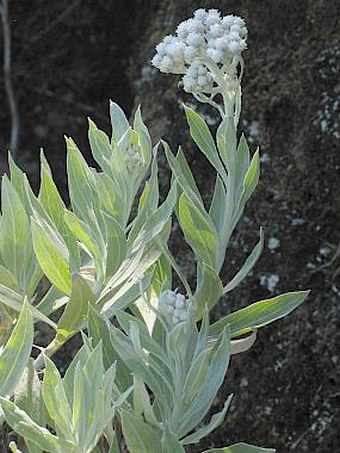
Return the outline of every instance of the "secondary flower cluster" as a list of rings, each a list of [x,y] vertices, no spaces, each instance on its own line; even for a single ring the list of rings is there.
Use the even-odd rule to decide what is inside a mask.
[[[156,46],[157,52],[151,63],[163,73],[185,74],[182,80],[186,92],[211,92],[214,82],[218,84],[215,76],[214,69],[222,67],[224,73],[228,72],[228,67],[232,65],[235,57],[239,57],[246,48],[247,31],[244,20],[238,16],[230,15],[222,17],[219,11],[215,9],[199,9],[194,13],[194,17],[180,23],[176,30],[176,35],[166,36],[161,43]]]
[[[170,290],[169,290],[162,292],[159,301],[160,311],[170,318],[173,324],[175,325],[182,321],[186,321],[188,318],[188,312],[187,301],[184,295],[175,292]]]

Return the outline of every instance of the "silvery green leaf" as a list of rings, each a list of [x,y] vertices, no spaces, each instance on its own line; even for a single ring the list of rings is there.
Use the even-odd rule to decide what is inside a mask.
[[[50,417],[54,422],[56,431],[59,437],[72,442],[76,439],[75,438],[72,423],[72,418],[71,411],[64,388],[62,380],[58,370],[54,364],[49,358],[45,357],[45,369],[42,387],[43,400]]]
[[[149,332],[150,336],[152,336],[153,328],[156,321],[157,315],[157,310],[159,306],[159,297],[155,292],[152,287],[148,290],[147,299],[148,304],[145,299],[145,292],[140,291],[140,297],[134,302],[134,306],[137,307],[138,311],[142,318]],[[160,261],[158,259],[157,263]]]
[[[204,310],[202,319],[200,329],[197,336],[195,350],[193,357],[194,358],[195,358],[204,350],[205,350],[208,337],[209,330],[210,324],[209,315],[209,311],[207,307],[205,307]]]
[[[154,357],[158,358],[160,363],[168,367],[169,365],[167,357],[162,347],[152,338],[146,325],[143,321],[138,319],[134,316],[124,311],[119,310],[115,313],[118,322],[123,331],[128,335],[130,334],[131,325],[135,326],[138,330],[138,335],[141,342],[143,348],[150,354]],[[166,372],[169,372],[168,368]]]
[[[210,351],[206,349],[204,350],[196,356],[193,362],[192,362],[187,375],[185,381],[183,389],[183,399],[188,405],[200,391],[203,384],[206,378],[208,372]]]
[[[130,453],[139,453],[143,452],[154,453],[158,453],[162,451],[161,446],[161,431],[144,422],[138,417],[133,414],[133,413],[122,410],[120,415],[124,437],[125,440]]]
[[[223,294],[229,292],[239,285],[252,269],[260,257],[263,250],[264,242],[264,235],[262,227],[260,229],[260,239],[244,263],[242,267],[227,285],[223,288]]]
[[[19,318],[7,343],[0,353],[0,395],[7,397],[12,394],[23,373],[29,359],[33,342],[33,322],[29,304],[26,298],[23,304]]]
[[[20,295],[14,291],[0,284],[0,303],[19,313],[22,309],[24,297]],[[37,308],[30,304],[30,310],[35,320],[44,322],[49,325],[54,329],[56,329],[56,324],[41,312]]]
[[[124,230],[118,222],[110,215],[103,212],[103,217],[105,228],[105,234],[106,256],[105,271],[106,277],[110,277],[116,272],[126,256],[127,250],[127,244]]]
[[[161,249],[158,245],[158,242],[163,243],[167,241],[170,233],[170,219],[164,221],[162,215],[168,213],[163,211],[158,212],[154,220],[155,223],[153,227],[153,222],[147,223],[153,230],[149,231],[145,227],[127,252],[127,256],[114,276],[108,281],[97,302],[98,305],[103,305],[102,309],[102,313],[108,314],[115,302],[118,309],[118,299],[126,306],[125,294],[136,284],[140,282],[149,268],[155,263],[162,253]],[[117,288],[124,283],[124,284],[117,293]],[[157,237],[157,240],[153,240]]]
[[[118,362],[115,381],[121,391],[125,390],[132,385],[132,377],[130,371],[112,346],[111,340],[110,329],[107,322],[104,317],[99,315],[93,306],[89,305],[88,320],[88,326],[89,336],[92,340],[92,343],[94,347],[101,341],[102,342],[103,362],[106,370],[115,362]]]
[[[226,193],[225,187],[221,178],[219,175],[217,175],[215,185],[213,197],[210,206],[209,210],[209,214],[214,223],[217,232],[221,235],[225,233],[223,230],[226,227],[224,226],[225,220],[225,210],[227,191]]]
[[[218,150],[222,160],[228,171],[228,189],[230,186],[230,180],[235,177],[237,172],[235,167],[236,161],[236,130],[233,117],[225,117],[218,128],[216,138]],[[220,173],[221,177],[223,175]],[[233,180],[232,184],[235,182]]]
[[[139,206],[138,213],[131,225],[131,229],[129,235],[129,243],[131,243],[135,240],[143,226],[146,222],[151,216],[157,208],[159,200],[158,177],[157,152],[157,146],[154,151],[154,155],[152,164],[151,169],[151,175],[149,181],[146,182],[145,188],[142,194],[139,202]]]
[[[63,384],[64,388],[67,398],[68,404],[69,402],[70,408],[73,404],[74,393],[75,371],[77,366],[84,367],[85,364],[88,358],[90,353],[84,345],[77,351],[74,357],[67,369],[63,378]]]
[[[149,132],[147,128],[142,119],[141,111],[141,107],[139,105],[135,114],[134,120],[134,124],[133,126],[138,135],[139,141],[141,147],[143,158],[144,167],[147,168],[149,167],[152,157],[152,144]]]
[[[74,376],[74,381],[77,385],[73,385],[73,393],[72,416],[72,423],[74,427],[78,439],[79,439],[77,447],[80,448],[80,442],[84,443],[86,435],[87,428],[86,424],[88,415],[87,409],[91,409],[88,407],[89,403],[89,396],[91,396],[87,394],[88,389],[84,380],[84,376],[79,362],[75,367]]]
[[[42,205],[52,221],[59,231],[62,229],[63,223],[63,212],[66,207],[59,193],[51,175],[51,171],[43,152],[41,151],[40,159],[41,161],[41,182],[38,199]]]
[[[73,212],[66,210],[64,212],[64,218],[67,225],[78,240],[82,245],[84,250],[93,258],[98,275],[103,278],[105,274],[106,248],[104,239],[98,225],[94,226],[96,222],[94,218],[91,226],[77,217]]]
[[[132,250],[136,248],[139,248],[141,244],[145,244],[151,242],[154,238],[160,234],[171,215],[177,201],[177,183],[174,181],[165,200],[152,214],[146,221],[139,233],[137,237],[131,245]]]
[[[121,330],[111,325],[111,332],[112,344],[123,361],[135,375],[151,389],[159,403],[160,409],[162,412],[164,418],[170,409],[170,400],[172,397],[173,390],[164,371],[160,370],[160,365],[155,369],[155,360],[151,361],[149,357],[146,357],[146,353],[141,355],[137,353],[130,340]]]
[[[123,310],[128,307],[140,297],[141,290],[145,292],[150,286],[153,279],[153,273],[151,272],[143,277],[144,273],[150,266],[151,261],[147,261],[150,259],[156,261],[159,255],[159,251],[154,251],[156,253],[148,256],[140,262],[140,266],[134,273],[131,279],[128,279],[117,291],[113,291],[112,295],[108,294],[105,298],[105,303],[101,310],[101,314],[109,318],[117,310]],[[143,265],[145,262],[145,268]]]
[[[100,342],[92,351],[82,371],[82,378],[84,382],[84,387],[86,391],[85,408],[85,426],[86,430],[85,439],[80,442],[84,446],[86,451],[92,451],[108,422],[112,422],[114,415],[114,408],[112,402],[112,391],[115,375],[116,366],[114,363],[106,372],[103,365],[102,348]],[[77,381],[75,381],[74,386],[77,386]]]
[[[202,198],[195,181],[190,168],[186,160],[183,152],[180,147],[176,156],[176,158],[171,152],[169,146],[165,141],[161,141],[165,151],[168,163],[182,190],[187,196],[193,200],[196,206],[200,207],[204,209],[204,206]]]
[[[40,266],[48,279],[59,289],[66,295],[70,295],[71,287],[71,280],[69,262],[69,252],[64,241],[56,229],[51,226],[42,218],[31,218],[31,224],[34,250]]]
[[[8,161],[10,172],[10,179],[13,186],[19,196],[28,216],[32,214],[30,201],[28,197],[27,190],[27,185],[29,185],[26,174],[23,173],[21,169],[17,166],[12,158],[10,151],[8,154]]]
[[[282,294],[270,299],[263,300],[252,304],[242,309],[230,314],[211,325],[209,333],[214,336],[219,335],[223,328],[228,325],[230,329],[230,334],[233,338],[266,325],[287,315],[301,304],[305,300],[309,293],[309,291],[296,291]]]
[[[105,430],[105,437],[108,443],[109,447],[108,453],[121,453],[118,442],[116,434],[113,430],[111,426],[110,427],[110,435],[107,427]]]
[[[260,165],[259,150],[257,149],[252,158],[250,165],[246,174],[243,180],[243,186],[242,191],[240,196],[238,209],[235,214],[235,223],[242,213],[245,205],[248,200],[251,196],[255,189],[257,185],[259,180],[260,170]]]
[[[69,297],[65,296],[63,292],[59,290],[56,286],[52,285],[43,297],[36,307],[39,312],[47,316],[54,312],[65,305],[69,301]]]
[[[35,260],[32,243],[29,219],[19,196],[11,183],[5,174],[2,181],[1,194],[1,210],[2,214],[0,222],[0,250],[2,259],[6,267],[15,278],[17,284],[18,290],[24,294],[27,292],[27,287],[35,269]]]
[[[186,376],[190,367],[196,344],[197,334],[193,321],[191,319],[186,322],[181,322],[171,329],[166,338],[166,348],[169,362],[174,382],[174,388],[177,389],[182,388],[184,384]],[[183,404],[181,400],[179,404]],[[177,423],[179,419],[174,422]]]
[[[14,403],[22,410],[29,414],[33,421],[34,421],[41,426],[45,426],[45,409],[42,396],[41,387],[41,381],[40,381],[37,373],[34,368],[34,360],[30,358],[19,382],[15,389],[14,396]],[[25,443],[26,443],[29,453],[42,453],[42,450],[30,441],[26,439]]]
[[[222,410],[212,416],[210,422],[199,429],[190,435],[181,440],[181,445],[186,445],[190,444],[197,443],[202,439],[207,436],[220,425],[223,421],[230,404],[233,395],[230,395],[226,401]]]
[[[78,247],[76,239],[67,226],[64,219],[64,211],[66,208],[64,203],[52,178],[51,171],[43,152],[41,152],[41,184],[38,199],[44,209],[46,214],[53,223],[63,238],[70,252],[71,267],[73,271],[78,271],[80,266],[80,259]],[[37,208],[37,202],[35,207],[34,212]]]
[[[110,113],[112,129],[112,135],[116,142],[118,142],[130,126],[128,121],[123,111],[117,104],[112,101],[110,101]]]
[[[129,217],[131,204],[129,190],[127,182],[119,173],[109,176],[105,173],[94,173],[97,189],[97,195],[99,199],[100,209],[106,213],[114,217],[121,226],[125,227]]]
[[[95,171],[90,169],[81,153],[72,139],[66,137],[67,151],[67,170],[70,199],[73,210],[77,216],[91,225],[96,219],[96,214],[94,211],[95,208],[99,208],[98,190],[95,177]]]
[[[66,305],[62,315],[59,320],[57,326],[57,332],[56,341],[62,343],[63,343],[75,334],[85,325],[88,309],[88,304],[95,304],[95,297],[88,283],[83,278],[76,274],[72,279],[72,283],[70,299]]]
[[[203,316],[204,308],[206,307],[210,310],[214,307],[222,295],[223,293],[223,286],[221,281],[216,271],[206,263],[200,263],[197,281],[197,286],[196,291],[193,297],[197,307],[197,312],[196,316],[199,320]]]
[[[142,181],[145,177],[147,171],[150,165],[152,158],[152,144],[149,132],[142,119],[140,106],[139,105],[135,113],[134,122],[134,130],[137,136],[137,143],[140,147],[142,160],[141,165],[136,174],[135,191],[136,192]]]
[[[24,438],[29,440],[43,450],[47,452],[56,453],[63,453],[67,451],[69,453],[76,453],[75,445],[65,440],[58,438],[45,428],[40,426],[35,422],[22,410],[12,402],[0,396],[0,404],[4,412],[6,421],[11,428],[18,434]]]
[[[96,124],[90,119],[88,119],[89,123],[89,127],[88,136],[90,144],[92,154],[94,158],[101,168],[105,173],[110,174],[111,172],[111,168],[112,148],[109,139],[105,133],[97,128]]]
[[[141,245],[141,247],[133,252],[135,253],[128,253],[126,258],[121,265],[117,271],[107,283],[102,291],[98,300],[96,304],[100,305],[110,300],[115,293],[118,287],[122,285],[125,281],[131,277],[136,270],[143,256],[144,251],[145,247]]]
[[[162,436],[161,443],[162,453],[185,453],[185,449],[184,448],[174,435],[169,431],[166,426],[165,426],[163,430],[163,434]]]
[[[210,218],[207,214],[203,215],[201,210],[184,194],[181,194],[179,201],[179,206],[178,213],[180,225],[186,240],[195,253],[196,257],[213,268],[215,269],[218,244],[218,235],[214,226]]]
[[[230,354],[233,355],[245,352],[251,348],[255,342],[257,337],[257,332],[255,329],[251,334],[244,338],[231,341],[230,348]]]
[[[167,245],[164,244],[164,247],[160,247],[163,253],[157,261],[154,268],[152,284],[152,288],[159,297],[161,292],[172,288],[172,269],[173,267],[181,282],[186,286],[186,279],[185,277],[171,253]]]
[[[245,137],[243,133],[242,133],[236,153],[236,157],[235,166],[236,166],[235,173],[236,177],[235,184],[236,192],[242,191],[242,184],[245,176],[248,170],[250,161],[250,154],[247,142]]]
[[[141,418],[144,417],[145,421],[151,425],[157,426],[157,421],[150,401],[150,397],[148,392],[143,382],[138,379],[139,378],[134,377],[133,392],[133,400],[134,414]]]
[[[222,162],[219,156],[215,143],[207,125],[201,116],[192,109],[188,107],[184,106],[187,120],[190,128],[190,133],[192,137],[200,149],[205,155],[214,168],[215,168],[225,182],[227,179],[226,172]]]
[[[93,348],[89,339],[83,334],[83,346],[78,352],[76,356],[71,363],[63,379],[63,383],[67,399],[72,407],[72,422],[77,450],[89,452],[95,448],[99,438],[103,434],[105,429],[112,440],[112,434],[108,426],[111,423],[114,416],[115,407],[123,404],[131,391],[131,388],[121,394],[114,384],[116,372],[116,364],[113,364],[105,371],[103,362],[102,347],[101,341]],[[118,400],[113,400],[114,393]]]
[[[274,453],[277,451],[274,449],[258,447],[257,447],[244,443],[238,443],[228,447],[205,450],[203,453]]]
[[[209,410],[218,391],[224,380],[229,363],[230,351],[229,330],[225,328],[211,351],[211,356],[209,370],[207,374],[205,382],[201,389],[200,393],[196,397],[186,412],[182,414],[182,422],[180,426],[178,426],[178,433],[179,437],[183,437],[189,432],[197,426]]]
[[[0,284],[7,288],[12,289],[10,290],[16,291],[17,289],[17,283],[13,274],[7,269],[4,266],[0,265]]]

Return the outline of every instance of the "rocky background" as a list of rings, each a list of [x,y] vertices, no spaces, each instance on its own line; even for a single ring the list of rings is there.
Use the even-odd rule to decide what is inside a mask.
[[[206,447],[226,445],[240,440],[264,446],[276,446],[280,453],[292,452],[334,453],[340,450],[340,381],[339,377],[340,349],[340,132],[339,116],[340,6],[336,0],[235,0],[223,1],[175,0],[64,0],[54,1],[38,0],[32,1],[9,1],[12,39],[12,79],[20,117],[20,145],[16,154],[17,161],[26,170],[35,188],[39,180],[38,150],[43,147],[54,172],[55,179],[66,199],[65,154],[63,134],[72,135],[92,164],[88,149],[86,116],[90,117],[109,133],[108,98],[117,101],[129,115],[141,103],[146,121],[156,142],[161,136],[169,141],[173,149],[182,144],[206,200],[212,196],[213,171],[189,139],[181,102],[194,102],[182,93],[175,76],[160,74],[148,64],[154,53],[154,47],[165,35],[173,32],[177,23],[189,17],[197,7],[218,8],[225,14],[232,13],[245,17],[249,29],[248,50],[245,54],[246,68],[243,87],[243,111],[241,125],[253,148],[261,144],[262,175],[260,183],[233,238],[223,275],[226,282],[257,240],[259,226],[264,225],[266,237],[265,251],[253,274],[217,308],[216,317],[254,301],[290,290],[312,288],[308,301],[288,318],[262,330],[256,344],[250,352],[234,357],[216,409],[228,393],[235,393],[232,406],[223,426],[191,451],[198,452]],[[3,78],[0,72],[0,162],[5,172],[11,124]],[[175,230],[172,246],[177,257],[190,278],[194,278],[193,256],[181,245],[181,239]],[[198,106],[212,127],[216,126],[217,116],[206,107]],[[161,157],[164,188],[168,182],[168,171]]]

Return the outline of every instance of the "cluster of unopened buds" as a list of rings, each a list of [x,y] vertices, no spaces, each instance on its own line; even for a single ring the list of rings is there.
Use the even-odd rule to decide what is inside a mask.
[[[159,303],[159,308],[161,312],[169,318],[174,325],[177,325],[179,322],[188,320],[188,303],[184,295],[170,290],[168,290],[161,293]]]
[[[161,43],[156,46],[157,52],[151,63],[163,73],[185,74],[182,79],[184,90],[191,93],[199,92],[206,93],[211,93],[216,86],[223,85],[228,88],[228,84],[237,79],[237,66],[241,59],[241,54],[246,48],[247,29],[243,19],[237,16],[229,15],[222,17],[219,11],[214,9],[198,9],[191,18],[179,24],[175,35],[166,36]]]
[[[142,163],[142,158],[140,150],[140,146],[136,144],[132,144],[128,149],[126,152],[125,159],[127,167],[130,172],[137,170],[141,167]]]

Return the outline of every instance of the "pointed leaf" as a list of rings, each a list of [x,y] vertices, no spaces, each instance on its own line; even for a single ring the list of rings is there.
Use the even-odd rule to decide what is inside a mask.
[[[42,392],[45,405],[51,418],[55,423],[55,427],[59,437],[64,438],[69,441],[73,441],[73,433],[71,411],[69,406],[61,377],[58,370],[52,361],[45,356],[45,365],[46,365],[42,387]]]
[[[180,225],[186,240],[195,253],[196,257],[213,268],[215,268],[215,264],[217,252],[217,240],[218,236],[214,226],[207,214],[203,215],[201,211],[196,206],[185,194],[182,194],[179,201],[179,209],[178,213]]]
[[[71,286],[71,282],[69,262],[69,253],[66,245],[59,233],[53,228],[42,218],[32,218],[32,228],[33,244],[34,250],[41,268],[49,280],[66,295],[70,295]]]
[[[160,431],[144,422],[133,414],[126,411],[121,411],[121,419],[123,432],[128,448],[131,453],[139,453],[143,452],[154,453],[159,453],[161,451],[161,435]]]
[[[1,190],[1,207],[2,215],[0,223],[0,250],[3,261],[8,271],[15,277],[18,288],[24,295],[27,291],[26,290],[35,268],[35,259],[33,251],[29,220],[24,207],[20,199],[11,182],[4,175]]]
[[[226,401],[222,410],[212,416],[210,422],[206,425],[200,428],[192,434],[186,437],[181,441],[182,445],[186,445],[199,442],[202,439],[210,434],[214,430],[219,426],[220,426],[224,419],[229,406],[233,395],[230,395]]]
[[[6,345],[0,354],[0,395],[5,396],[10,396],[21,377],[29,359],[33,342],[33,322],[30,310],[29,303],[25,300],[17,323]]]
[[[210,206],[209,210],[209,214],[214,223],[216,229],[219,234],[223,234],[224,223],[225,219],[225,207],[227,199],[227,193],[224,186],[221,176],[217,175],[215,185],[213,197]]]
[[[187,120],[190,128],[190,133],[192,137],[200,149],[205,155],[209,161],[217,171],[220,175],[225,182],[227,178],[225,169],[220,158],[214,141],[207,125],[201,116],[192,109],[188,107],[184,106]]]
[[[41,382],[35,369],[34,368],[34,360],[30,358],[19,382],[15,389],[14,396],[14,403],[22,410],[29,414],[32,419],[41,426],[45,426],[45,409],[41,389]]]
[[[24,298],[20,295],[14,291],[0,284],[0,304],[2,304],[17,312],[21,313]],[[37,308],[32,305],[29,305],[31,313],[36,320],[44,322],[54,329],[56,329],[56,324],[41,312]]]
[[[75,446],[69,442],[59,439],[45,428],[40,426],[36,423],[23,411],[10,401],[0,396],[0,403],[4,413],[6,421],[13,430],[15,432],[24,438],[29,440],[45,451],[53,453],[71,452],[75,452]]]
[[[115,103],[111,101],[110,102],[110,113],[112,129],[113,138],[114,138],[116,142],[118,142],[126,132],[129,128],[129,123],[122,109]]]
[[[97,128],[96,124],[89,118],[89,128],[88,135],[91,148],[92,155],[103,171],[110,175],[111,171],[111,167],[112,149],[109,139],[105,133]]]
[[[205,450],[203,453],[274,453],[277,451],[274,449],[257,447],[244,443],[237,443],[239,444],[235,444],[228,447]]]
[[[102,342],[103,358],[105,369],[108,369],[114,362],[118,362],[117,365],[116,376],[115,381],[122,392],[132,385],[132,377],[130,371],[112,346],[110,330],[108,323],[104,318],[98,314],[94,307],[89,305],[88,324],[89,336],[91,339],[94,348],[100,341]]]
[[[231,337],[235,337],[266,325],[287,315],[301,304],[305,300],[309,293],[309,291],[296,291],[298,292],[293,292],[282,294],[273,298],[264,300],[254,303],[223,318],[211,325],[210,334],[214,336],[219,334],[226,325],[229,325]]]
[[[223,294],[229,292],[239,285],[242,281],[252,269],[260,257],[263,250],[264,242],[264,236],[262,226],[260,229],[260,239],[244,263],[242,267],[227,285],[223,288]]]
[[[207,264],[203,263],[200,267],[200,271],[198,275],[197,289],[193,297],[197,305],[197,311],[196,318],[200,320],[206,307],[210,310],[214,307],[222,295],[223,291],[223,286],[221,281],[218,275],[214,269]]]
[[[75,275],[72,281],[72,289],[69,302],[68,302],[62,315],[58,322],[57,331],[57,336],[56,341],[63,343],[69,338],[78,332],[83,327],[87,317],[88,307],[89,304],[94,304],[95,300],[95,297],[88,283],[83,278],[78,275]]]

